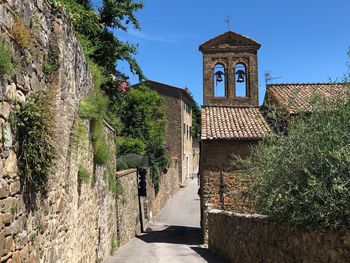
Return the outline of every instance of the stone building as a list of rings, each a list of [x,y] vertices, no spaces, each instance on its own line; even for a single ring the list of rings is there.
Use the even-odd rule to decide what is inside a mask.
[[[256,144],[266,135],[270,132],[269,127],[261,113],[258,106],[258,73],[257,52],[261,45],[249,38],[230,31],[203,43],[198,49],[203,53],[203,83],[204,103],[202,111],[201,155],[200,161],[201,213],[201,222],[205,238],[207,229],[206,214],[208,207],[239,211],[246,209],[237,192],[239,180],[237,180],[238,172],[232,171],[230,163],[233,153],[245,158],[249,153],[250,147]]]
[[[167,124],[166,126],[165,139],[168,153],[171,157],[175,157],[178,161],[180,173],[179,174],[179,179],[180,183],[184,183],[187,177],[189,177],[193,172],[193,154],[192,121],[192,105],[195,103],[192,97],[189,93],[188,90],[149,80],[148,80],[141,84],[143,84],[153,90],[158,92],[165,100]],[[138,84],[134,86],[141,85]]]

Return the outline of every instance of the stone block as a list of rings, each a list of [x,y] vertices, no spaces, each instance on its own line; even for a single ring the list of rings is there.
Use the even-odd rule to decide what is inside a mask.
[[[29,256],[29,258],[28,263],[37,263],[38,261],[38,259],[36,251],[32,251]]]
[[[34,69],[35,67],[38,76],[36,74],[32,75],[31,82],[31,87],[32,91],[38,91],[40,88],[40,83],[39,78],[42,78],[44,74],[43,75],[43,71],[42,64],[38,63],[37,62],[33,68]]]
[[[20,103],[24,103],[26,100],[26,98],[22,91],[18,90],[16,93],[16,97],[15,100]]]
[[[21,181],[17,180],[15,181],[12,183],[11,183],[9,187],[10,195],[14,195],[20,192],[20,182]]]
[[[7,197],[9,194],[9,187],[7,183],[8,182],[2,179],[0,179],[0,199]]]
[[[8,175],[11,174],[16,174],[17,172],[17,162],[16,153],[15,155],[14,151],[11,150],[10,149],[8,158],[5,160],[4,165],[3,173]]]
[[[16,85],[17,84],[13,83],[9,85],[5,88],[5,96],[6,100],[11,101],[13,101],[16,97]]]
[[[19,217],[19,219],[15,219],[9,226],[5,226],[4,231],[6,236],[9,235],[14,235],[20,233],[22,231],[23,223],[22,225],[22,221]]]
[[[9,213],[11,212],[8,212],[0,214],[0,221],[2,221],[4,225],[10,225],[14,218],[13,214]]]
[[[0,259],[4,254],[5,242],[5,238],[4,231],[0,231]]]
[[[16,249],[16,246],[12,236],[9,236],[5,238],[4,253],[5,254],[12,252]]]
[[[4,118],[6,120],[8,119],[11,111],[11,105],[7,102],[0,102],[0,117]]]
[[[3,139],[4,147],[11,148],[13,145],[13,136],[10,124],[9,122],[6,122],[3,128]]]

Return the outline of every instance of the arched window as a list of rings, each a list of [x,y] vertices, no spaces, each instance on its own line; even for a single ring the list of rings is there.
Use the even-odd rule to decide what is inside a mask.
[[[240,63],[235,65],[235,96],[238,97],[248,97],[247,82],[247,74],[246,67],[244,64]]]
[[[227,84],[226,77],[226,71],[224,65],[220,64],[216,64],[214,68],[214,96],[217,97],[225,97],[227,96],[226,89],[226,82]]]

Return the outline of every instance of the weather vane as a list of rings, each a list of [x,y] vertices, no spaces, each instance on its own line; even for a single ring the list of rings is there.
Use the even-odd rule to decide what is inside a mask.
[[[228,27],[228,31],[232,30],[231,29],[231,17],[229,16],[227,16],[226,20],[225,18],[225,23],[226,23]]]

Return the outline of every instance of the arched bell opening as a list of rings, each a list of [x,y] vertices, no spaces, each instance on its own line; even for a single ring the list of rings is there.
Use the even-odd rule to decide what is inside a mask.
[[[214,88],[214,96],[217,97],[227,97],[227,91],[226,70],[224,65],[222,64],[216,64],[214,68],[214,76],[213,80],[214,82],[213,84]]]
[[[235,67],[235,96],[238,97],[247,97],[249,96],[247,86],[248,76],[247,72],[246,67],[243,63],[237,63]]]

